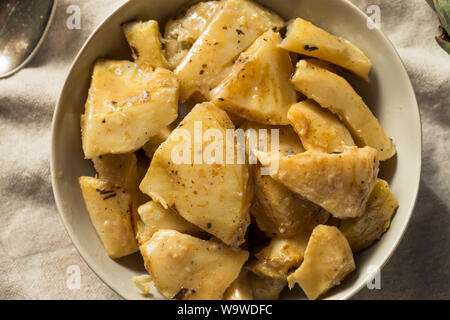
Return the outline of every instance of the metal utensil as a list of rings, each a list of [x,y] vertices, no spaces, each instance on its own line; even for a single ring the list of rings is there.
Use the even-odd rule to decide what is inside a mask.
[[[56,8],[56,0],[0,0],[0,78],[8,77],[18,71],[28,63],[37,51],[43,40],[48,30]]]

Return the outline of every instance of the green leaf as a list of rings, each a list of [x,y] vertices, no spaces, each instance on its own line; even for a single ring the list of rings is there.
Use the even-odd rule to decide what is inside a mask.
[[[440,21],[443,28],[446,30],[447,34],[450,34],[450,0],[434,0],[434,5]]]

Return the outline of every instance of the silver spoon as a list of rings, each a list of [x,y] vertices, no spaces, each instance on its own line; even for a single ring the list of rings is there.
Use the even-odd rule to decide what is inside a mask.
[[[27,64],[35,54],[39,48],[48,30],[56,8],[56,0],[0,0],[0,79],[10,76],[19,70]]]

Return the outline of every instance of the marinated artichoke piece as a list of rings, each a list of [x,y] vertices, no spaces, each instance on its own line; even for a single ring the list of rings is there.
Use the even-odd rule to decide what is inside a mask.
[[[122,26],[123,31],[131,49],[134,60],[139,67],[147,71],[151,71],[159,67],[164,68],[169,67],[163,53],[161,42],[161,38],[157,21],[150,20],[145,22],[139,21],[127,23]]]
[[[230,286],[226,291],[223,297],[223,300],[253,300],[253,294],[248,272],[243,268],[239,276]]]
[[[251,212],[255,219],[260,230],[270,237],[278,236],[289,237],[294,236],[300,233],[306,233],[309,235],[312,230],[317,224],[324,223],[328,220],[329,215],[323,209],[309,201],[305,200],[278,181],[267,175],[261,175],[259,166],[252,171],[255,188],[255,194],[252,207]]]
[[[208,158],[207,153],[208,146],[214,146],[211,140],[202,146],[194,144],[196,123],[201,123],[201,138],[206,130],[211,129],[218,130],[222,136],[226,137],[226,130],[235,128],[225,112],[210,103],[204,103],[196,106],[186,117],[154,154],[150,167],[140,186],[141,191],[151,196],[154,201],[158,201],[166,208],[170,208],[180,214],[183,218],[218,238],[227,244],[233,246],[238,246],[245,241],[245,234],[250,221],[249,209],[251,195],[249,191],[249,175],[247,165],[241,164],[211,163],[209,164],[203,160],[196,164],[198,157]],[[171,158],[173,154],[186,154],[188,158],[186,162],[178,164]],[[193,138],[185,145],[180,137],[186,134]],[[188,147],[185,153],[178,149],[180,144]],[[222,154],[226,156],[226,144],[223,142],[222,150]],[[233,150],[237,152],[236,141]]]
[[[151,238],[155,232],[165,229],[174,230],[195,236],[201,237],[205,235],[204,231],[184,219],[174,211],[163,207],[158,203],[153,200],[142,205],[138,209],[138,213],[140,218],[137,237],[139,244],[143,244]]]
[[[314,300],[334,286],[339,285],[344,278],[355,269],[355,265],[351,249],[344,235],[335,227],[319,225],[313,231],[308,243],[305,253],[303,262],[297,270],[288,276],[289,289],[292,289],[297,282],[310,300]]]
[[[132,225],[131,215],[133,196],[116,184],[104,180],[91,177],[80,177],[79,182],[85,203],[92,222],[102,242],[108,256],[114,259],[122,257],[133,253],[137,251],[137,245]]]
[[[99,178],[107,181],[113,184],[118,188],[128,193],[132,198],[132,205],[131,216],[133,228],[137,237],[139,230],[138,222],[140,220],[137,209],[141,203],[148,201],[147,196],[146,196],[140,192],[138,187],[141,180],[143,178],[141,164],[137,159],[136,155],[132,153],[126,154],[113,154],[105,155],[92,159]]]
[[[376,183],[379,163],[376,150],[370,147],[359,148],[355,147],[347,147],[342,154],[329,154],[313,151],[308,151],[295,155],[278,157],[279,165],[279,170],[270,176],[299,195],[321,207],[337,218],[352,218],[360,216],[364,213],[369,195]]]
[[[233,250],[221,243],[203,240],[172,230],[160,230],[153,235],[151,239],[141,246],[141,253],[144,259],[145,267],[152,277],[154,284],[163,295],[169,299],[182,300],[222,299],[226,290],[239,275],[242,267],[248,258],[248,252],[237,249]]]
[[[160,130],[160,132],[149,139],[148,142],[144,145],[142,149],[144,150],[146,156],[150,159],[151,159],[158,148],[162,143],[166,141],[171,132],[171,131],[170,127],[166,127]]]
[[[205,100],[209,100],[210,89],[216,87],[220,82],[231,70],[234,60],[262,34],[266,31],[273,28],[280,28],[285,24],[281,18],[252,2],[245,0],[224,0],[214,17],[183,59],[174,71],[180,82],[180,99],[182,103],[195,94],[200,94]]]
[[[262,277],[266,277],[286,280],[289,271],[293,268],[297,268],[301,264],[311,231],[309,232],[305,232],[294,237],[288,238],[282,238],[278,237],[271,240],[270,244],[254,255],[257,259],[253,261],[248,268],[254,273]]]
[[[85,111],[82,117],[82,141],[85,157],[91,159],[104,154],[112,154],[132,152],[142,147],[150,138],[177,118],[178,106],[178,83],[173,73],[164,69],[157,69],[152,74],[141,71],[134,63],[126,61],[104,60],[98,60],[95,65]]]
[[[211,99],[218,107],[252,121],[274,125],[288,125],[287,113],[290,106],[296,102],[296,92],[290,81],[294,69],[288,52],[276,47],[281,41],[280,34],[270,30],[261,35],[246,51],[241,54],[233,66],[231,73],[215,88],[210,92]]]
[[[306,150],[315,150],[330,153],[336,153],[343,152],[346,146],[355,146],[352,136],[346,127],[340,122],[338,118],[326,110],[320,107],[317,103],[312,100],[305,100],[292,106],[289,110],[287,117],[296,132],[299,136]]]
[[[256,300],[277,300],[280,294],[287,284],[287,281],[283,279],[279,279],[266,277],[261,277],[251,273],[249,275],[250,280],[250,284],[252,288],[253,298]]]
[[[297,90],[319,103],[321,107],[328,109],[342,120],[350,130],[358,145],[370,146],[378,150],[380,160],[386,160],[394,156],[396,152],[395,147],[391,139],[386,135],[377,119],[372,113],[363,100],[346,80],[338,75],[316,65],[314,65],[305,60],[301,60],[297,65],[297,69],[292,81]]]
[[[333,35],[303,19],[297,18],[288,24],[286,37],[280,45],[281,48],[291,51],[325,60],[340,66],[351,71],[365,80],[369,81],[369,74],[372,64],[365,54],[357,47],[347,40]]]
[[[200,2],[192,6],[184,13],[179,17],[175,19],[170,19],[167,23],[165,27],[164,37],[163,41],[165,45],[166,56],[171,68],[173,69],[177,66],[187,53],[194,43],[200,36],[214,16],[221,4],[219,1],[209,1],[205,2]]]
[[[105,155],[92,159],[96,171],[100,179],[106,180],[123,188],[127,189],[127,191],[136,191],[139,184],[137,161],[135,154],[131,153],[127,153],[129,154]]]
[[[315,58],[303,58],[305,59],[301,59],[308,63],[308,64],[312,66],[316,66],[320,68],[325,69],[331,72],[339,75],[340,73],[337,67],[331,63],[330,63],[326,61]],[[297,60],[297,62],[296,65],[298,62]]]
[[[391,192],[388,183],[380,179],[379,178],[368,200],[366,210],[363,215],[357,218],[345,220],[341,221],[339,229],[340,229],[347,239],[354,253],[357,252],[371,245],[376,240],[380,238],[385,231],[389,228],[392,217],[398,207],[398,203],[395,197]]]
[[[246,133],[246,137],[247,141],[246,148],[247,153],[251,150],[248,148],[251,148],[257,156],[257,150],[265,149],[269,151],[271,150],[272,136],[272,130],[278,130],[278,144],[279,146],[278,151],[283,155],[290,155],[300,153],[305,151],[299,138],[291,126],[271,126],[249,121],[244,121],[240,126]],[[249,130],[250,129],[255,130],[256,144],[253,144]],[[259,142],[261,138],[263,145],[267,140],[266,146],[258,145],[258,140]],[[267,139],[264,139],[263,132],[259,130],[265,130],[266,136]]]

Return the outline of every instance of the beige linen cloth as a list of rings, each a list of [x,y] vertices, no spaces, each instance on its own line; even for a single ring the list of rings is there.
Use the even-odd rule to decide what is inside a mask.
[[[72,60],[93,29],[113,10],[125,0],[98,0],[92,1],[60,0],[54,22],[45,41],[38,54],[27,67],[8,79],[0,81],[0,299],[119,299],[120,297],[105,285],[86,265],[72,244],[59,217],[53,198],[49,168],[50,148],[50,129],[55,103]],[[449,161],[450,155],[450,108],[449,104],[450,86],[450,56],[438,47],[434,39],[437,29],[437,19],[424,0],[352,0],[364,11],[368,5],[375,4],[381,6],[381,27],[395,45],[405,64],[414,86],[420,106],[423,124],[423,168],[420,194],[412,220],[402,242],[389,262],[381,271],[381,290],[364,289],[354,298],[361,299],[395,299],[450,298],[450,198]],[[70,30],[66,27],[67,9],[71,5],[78,5],[81,10],[81,30]],[[81,271],[81,284],[79,289],[71,290],[67,287],[67,268],[72,265],[78,265]]]

